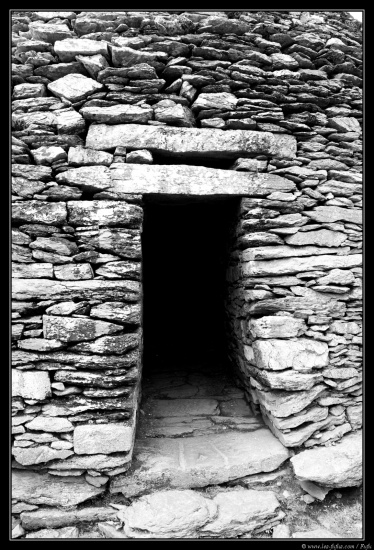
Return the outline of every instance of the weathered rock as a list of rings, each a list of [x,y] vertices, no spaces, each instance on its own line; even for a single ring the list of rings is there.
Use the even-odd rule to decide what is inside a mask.
[[[154,108],[154,115],[156,121],[164,122],[173,126],[182,127],[195,127],[195,119],[190,109],[183,105],[177,104],[173,101],[169,100],[162,100],[153,106]]]
[[[191,107],[193,112],[198,112],[202,109],[222,109],[235,110],[238,100],[233,94],[229,93],[221,92],[223,93],[216,93],[212,94],[208,93],[201,93]]]
[[[113,126],[103,125],[91,125],[87,135],[86,146],[94,149],[109,150],[119,146],[127,147],[131,149],[146,148],[156,153],[182,157],[190,156],[199,157],[203,156],[207,157],[230,158],[241,156],[249,153],[254,154],[266,154],[282,158],[294,158],[296,151],[296,141],[294,137],[286,135],[272,134],[268,132],[255,132],[244,130],[232,130],[226,131],[214,129],[196,129],[192,128],[180,129],[166,127],[146,126],[130,124]]]
[[[85,386],[83,387],[92,386],[102,388],[117,388],[124,384],[131,384],[137,380],[138,372],[135,368],[126,371],[121,375],[112,375],[110,376],[100,373],[81,371],[57,371],[54,376],[54,380],[57,382],[65,382],[79,386]]]
[[[113,334],[122,330],[122,326],[117,325],[103,321],[99,321],[87,318],[71,318],[59,316],[43,315],[43,331],[45,337],[60,340],[64,342],[76,342],[89,340],[93,340],[98,337],[107,334]]]
[[[196,531],[212,520],[217,515],[217,506],[212,500],[205,498],[199,493],[188,490],[183,491],[173,490],[169,491],[160,491],[140,498],[130,506],[123,509],[118,515],[125,525],[124,532],[129,538],[164,538],[197,537]]]
[[[82,147],[70,147],[68,153],[68,164],[73,167],[77,167],[91,165],[97,165],[108,166],[112,163],[113,155],[109,153],[102,151],[98,151]]]
[[[68,100],[74,103],[86,98],[90,94],[100,91],[103,87],[103,85],[90,78],[88,78],[80,74],[69,74],[49,84],[48,83],[48,88],[54,95]]]
[[[159,61],[166,61],[168,56],[165,52],[152,52],[135,50],[131,48],[125,46],[121,47],[111,46],[112,61],[114,67],[130,67],[137,64],[146,63],[152,66]]]
[[[301,480],[311,481],[319,484],[325,487],[348,487],[361,485],[362,481],[362,436],[361,432],[356,432],[345,436],[333,446],[329,447],[307,450],[300,453],[291,458],[291,461],[296,477]]]
[[[45,538],[49,539],[53,538],[60,538],[75,539],[79,537],[79,529],[76,527],[69,526],[59,529],[43,529],[26,534],[26,538]]]
[[[94,200],[90,201],[67,202],[69,224],[74,226],[79,225],[79,226],[90,225],[109,226],[113,225],[117,227],[139,227],[143,218],[143,211],[141,207],[119,201],[113,201]]]
[[[48,465],[50,472],[57,471],[68,471],[72,469],[85,470],[93,470],[103,472],[112,470],[114,468],[118,468],[127,465],[131,459],[130,453],[122,454],[124,453],[119,453],[111,456],[102,454],[90,455],[74,456],[59,462]],[[102,486],[101,487],[92,492],[90,498],[104,491],[106,487]],[[83,483],[92,490],[95,488],[92,485],[85,482]],[[54,503],[50,503],[50,505],[54,505]]]
[[[98,192],[109,188],[112,186],[109,168],[105,166],[84,166],[82,167],[69,169],[57,175],[55,180],[59,183],[64,183],[68,185],[78,186],[80,188],[84,191],[91,191]]]
[[[288,368],[301,371],[305,370],[307,371],[316,368],[321,368],[328,365],[328,347],[326,343],[303,338],[300,338],[295,341],[271,339],[267,340],[256,340],[253,344],[253,349],[255,361],[257,367],[269,370],[282,370]]]
[[[48,252],[56,253],[60,255],[65,255],[69,256],[78,253],[78,248],[75,243],[63,238],[57,236],[55,237],[39,237],[28,246],[33,249],[44,250]]]
[[[256,174],[231,171],[229,178],[226,170],[198,166],[182,165],[154,165],[151,170],[148,166],[121,164],[113,164],[111,170],[112,190],[121,193],[158,193],[204,195],[218,194],[249,195],[263,196],[274,191],[291,191],[296,187],[292,182],[281,177],[268,174]]]
[[[274,275],[289,274],[307,271],[339,268],[348,268],[360,266],[362,262],[362,257],[359,253],[345,256],[324,255],[304,257],[298,258],[296,262],[294,258],[289,258],[270,260],[252,260],[244,263],[242,268],[244,276],[261,276]]]
[[[62,160],[66,159],[66,153],[62,147],[44,147],[42,146],[32,151],[32,155],[37,165],[49,165],[58,160]]]
[[[63,265],[54,267],[54,274],[56,279],[61,280],[86,280],[94,278],[94,273],[90,264],[86,263],[87,264],[81,263],[80,264],[70,265]]]
[[[22,340],[18,343],[19,349],[21,349],[39,352],[45,352],[62,349],[66,347],[66,344],[57,340],[52,339],[48,340],[43,338],[26,338]]]
[[[246,366],[246,371],[257,380],[273,389],[278,389],[290,391],[297,391],[310,389],[318,383],[323,381],[323,375],[319,373],[307,373],[295,372],[295,370],[286,370],[278,372],[275,372],[263,369],[258,369],[248,364]]]
[[[92,56],[76,56],[76,60],[82,63],[82,64],[93,79],[97,79],[97,76],[99,72],[109,66],[107,61],[105,57],[101,54],[97,54]]]
[[[46,279],[41,279],[33,281],[32,279],[14,279],[12,286],[13,296],[13,300],[32,300],[36,299],[41,300],[57,300],[72,299],[76,298],[82,300],[92,299],[99,300],[108,300],[124,299],[136,302],[139,297],[139,282],[135,281],[100,281],[96,280],[59,282]]]
[[[106,302],[92,308],[90,313],[91,317],[95,317],[112,321],[117,321],[125,324],[136,325],[140,324],[140,318],[141,312],[140,305],[136,304],[128,304],[120,302]],[[118,330],[118,325],[114,325]],[[111,323],[104,323],[109,325]]]
[[[257,319],[250,319],[248,323],[248,328],[253,337],[258,338],[285,338],[297,336],[302,330],[306,330],[306,326],[304,320],[286,316],[267,316]]]
[[[238,536],[248,533],[265,526],[270,521],[276,517],[279,503],[274,492],[270,491],[260,491],[244,489],[220,492],[211,500],[218,508],[218,516],[202,527],[200,531],[204,536],[217,537],[229,537]]]
[[[142,106],[132,105],[128,105],[117,105],[106,107],[83,107],[80,112],[84,119],[97,122],[97,123],[114,124],[130,123],[139,124],[147,124],[147,122],[153,118],[153,109],[147,105]]]
[[[68,38],[68,39],[56,41],[54,45],[54,50],[56,54],[62,62],[67,62],[74,61],[76,55],[83,55],[90,56],[100,54],[107,57],[108,55],[108,51],[107,42],[103,41],[89,40],[90,39],[78,38],[72,39]]]
[[[333,117],[328,120],[328,126],[335,128],[340,132],[344,133],[347,132],[361,132],[361,127],[359,121],[352,117]]]
[[[52,417],[38,416],[26,425],[27,429],[33,430],[56,433],[61,433],[72,432],[74,428],[70,421],[64,418]],[[47,373],[39,373],[42,374],[49,374]]]
[[[53,278],[53,265],[50,263],[34,263],[25,265],[14,263],[12,265],[12,278]]]
[[[54,528],[62,527],[68,525],[80,524],[82,522],[91,522],[111,520],[116,519],[116,509],[109,507],[86,507],[78,510],[64,511],[58,508],[47,508],[34,511],[24,511],[21,516],[23,526],[27,529]]]
[[[121,261],[114,262],[109,262],[104,265],[96,270],[96,275],[100,275],[106,278],[111,279],[120,279],[127,278],[136,280],[140,280],[140,275],[141,265],[139,262]]]
[[[311,389],[307,391],[288,392],[284,391],[264,391],[256,387],[256,393],[262,406],[274,416],[283,418],[299,412],[305,408],[324,392],[327,387],[323,384],[317,384]]]
[[[66,217],[67,215],[66,206],[64,202],[46,203],[35,200],[31,200],[12,205],[12,220],[16,222],[39,223],[53,225],[61,225],[67,223]]]
[[[354,274],[349,270],[333,269],[326,275],[317,279],[318,284],[326,284],[324,285],[333,284],[344,285],[353,283],[355,279]]]
[[[118,452],[126,452],[130,450],[132,446],[135,434],[133,422],[125,424],[115,424],[81,425],[77,426],[74,431],[74,452],[79,455],[108,454]]]
[[[139,335],[136,333],[132,333],[128,334],[123,334],[111,336],[106,336],[100,337],[91,342],[80,343],[70,347],[69,349],[74,352],[96,353],[105,355],[108,354],[113,354],[120,355],[131,349],[137,347],[139,340]]]
[[[203,487],[209,485],[223,483],[229,480],[264,471],[270,471],[277,468],[288,456],[288,452],[268,430],[259,429],[253,432],[247,433],[234,432],[205,436],[198,436],[190,438],[172,439],[167,438],[138,440],[135,445],[135,455],[142,465],[140,469],[134,469],[132,473],[123,477],[119,476],[112,481],[111,492],[122,492],[127,496],[135,496],[151,489],[158,489],[166,487],[179,488]]]
[[[345,221],[351,223],[362,225],[362,211],[358,209],[343,208],[335,206],[317,206],[312,210],[304,212],[304,214],[311,218],[314,221],[321,223],[328,223],[335,222],[340,220]]]
[[[116,254],[122,258],[135,259],[141,259],[141,242],[140,231],[137,229],[126,229],[103,227],[105,228],[93,229],[78,228],[76,234],[80,241],[95,246],[98,250]]]
[[[291,538],[290,535],[290,529],[288,525],[284,524],[279,524],[274,527],[273,530],[272,534],[272,538],[283,538],[287,539]]]
[[[44,84],[31,84],[25,83],[23,84],[19,84],[14,87],[13,94],[13,98],[18,100],[23,99],[30,98],[41,97],[46,95],[46,89]]]
[[[325,248],[317,246],[305,246],[301,247],[285,246],[268,246],[264,247],[256,247],[252,249],[248,249],[242,252],[241,257],[243,261],[262,260],[275,260],[280,258],[314,256],[328,254],[332,254],[337,252],[341,252],[341,249],[329,248]]]
[[[29,22],[29,30],[33,39],[48,42],[54,44],[58,40],[63,40],[72,36],[72,34],[69,28],[66,24],[55,24],[47,23],[41,24],[39,21]]]
[[[304,491],[305,491],[314,498],[322,501],[325,497],[329,490],[321,487],[309,481],[299,481],[300,485]]]
[[[22,397],[26,399],[44,400],[51,395],[51,391],[49,375],[47,372],[21,371],[14,369],[12,372],[12,395]]]
[[[43,463],[54,460],[59,459],[64,459],[74,454],[73,451],[67,450],[55,450],[48,446],[40,445],[40,446],[28,448],[12,447],[12,453],[17,461],[19,463],[23,465],[30,465]]]
[[[153,157],[150,151],[141,149],[139,150],[133,151],[127,154],[126,157],[126,163],[135,164],[152,164],[153,162]]]
[[[293,246],[297,246],[314,245],[326,247],[338,247],[347,239],[347,235],[343,233],[337,231],[333,231],[325,229],[321,229],[317,231],[311,231],[299,232],[293,235],[287,236],[285,238],[286,243]]]

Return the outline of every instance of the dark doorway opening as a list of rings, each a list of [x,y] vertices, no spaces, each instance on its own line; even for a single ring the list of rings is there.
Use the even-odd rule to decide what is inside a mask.
[[[226,349],[224,312],[225,273],[227,265],[230,245],[230,230],[236,218],[239,201],[238,197],[206,197],[202,198],[158,196],[148,195],[145,199],[143,233],[142,237],[143,257],[143,313],[144,347],[143,368],[145,374],[155,370],[173,368],[194,363],[202,364],[206,361],[226,362]]]

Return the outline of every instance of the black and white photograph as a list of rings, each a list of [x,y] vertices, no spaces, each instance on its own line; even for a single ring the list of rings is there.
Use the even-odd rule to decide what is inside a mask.
[[[365,491],[362,358],[363,292],[363,166],[364,10],[208,9],[63,9],[9,9],[10,96],[9,103],[11,246],[11,377],[9,417],[9,541],[33,539],[160,541],[243,541],[276,545],[290,540],[298,548],[371,548],[365,517]]]

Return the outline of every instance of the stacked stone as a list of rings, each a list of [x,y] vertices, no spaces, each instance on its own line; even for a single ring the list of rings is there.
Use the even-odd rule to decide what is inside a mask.
[[[141,248],[140,244],[143,209],[137,204],[92,199],[92,191],[84,191],[89,200],[73,201],[70,196],[34,195],[32,200],[23,194],[13,207],[13,283],[14,299],[12,307],[13,371],[13,451],[16,467],[30,466],[34,469],[45,470],[54,475],[84,475],[87,481],[96,487],[106,484],[109,476],[125,471],[130,463],[134,439],[136,416],[139,394],[142,336],[141,329]],[[48,189],[65,188],[54,181],[63,176],[44,164],[24,166],[13,164],[14,178],[26,194],[29,186],[54,184]],[[99,168],[84,165],[87,175]],[[80,198],[83,185],[78,182],[76,189]],[[39,158],[47,158],[39,148]],[[71,147],[68,158],[75,158]]]
[[[359,24],[343,12],[180,12],[28,12],[12,12],[12,95],[13,305],[14,463],[20,475],[18,501],[28,486],[32,495],[38,487],[49,487],[55,499],[40,497],[35,504],[74,505],[103,491],[108,477],[127,470],[130,463],[139,395],[141,350],[141,255],[142,195],[169,185],[174,192],[205,195],[218,180],[223,193],[243,195],[234,236],[228,302],[231,360],[238,367],[249,398],[260,409],[266,422],[286,446],[328,444],[361,425],[361,271],[362,143],[362,39]],[[213,157],[232,160],[231,172],[188,166],[148,166],[162,154],[183,162],[184,157]],[[64,486],[51,476],[74,476],[78,501],[55,497]],[[42,471],[37,481],[21,469]],[[248,178],[247,192],[243,194],[243,178]]]

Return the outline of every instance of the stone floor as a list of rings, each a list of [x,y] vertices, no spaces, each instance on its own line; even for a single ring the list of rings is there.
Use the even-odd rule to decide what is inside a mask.
[[[199,360],[187,358],[177,364],[169,362],[155,364],[154,369],[146,371],[143,380],[143,391],[132,467],[127,473],[114,479],[111,485],[111,492],[121,492],[127,497],[134,497],[151,491],[171,488],[188,489],[220,484],[245,476],[276,470],[289,456],[289,452],[272,434],[260,417],[255,417],[244,397],[244,393],[235,383],[226,366],[219,360],[200,356]]]

